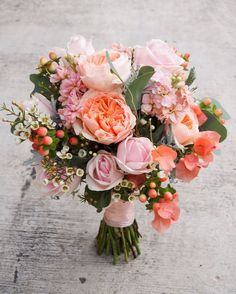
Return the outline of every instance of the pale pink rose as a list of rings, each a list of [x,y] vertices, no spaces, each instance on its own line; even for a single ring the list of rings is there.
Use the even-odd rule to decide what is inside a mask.
[[[199,161],[198,156],[197,156],[193,154],[187,154],[189,155],[185,155],[185,157],[180,159],[180,160],[176,166],[176,178],[177,178],[185,182],[189,182],[193,180],[196,176],[197,177],[200,170],[200,165]]]
[[[121,169],[129,174],[139,175],[140,174],[146,173],[151,171],[149,165],[152,161],[152,155],[151,153],[153,149],[153,145],[149,139],[144,137],[133,137],[128,137],[118,145],[117,154],[117,163]]]
[[[116,186],[117,185],[122,181],[124,175],[122,171],[118,169],[115,156],[114,156],[109,153],[105,151],[102,150],[98,152],[97,156],[93,157],[87,164],[86,173],[87,171],[86,180],[89,189],[94,191],[98,191],[109,190]]]
[[[40,113],[42,113],[52,117],[52,116],[56,115],[55,109],[53,109],[52,104],[48,99],[41,94],[37,93],[35,93],[31,96],[33,97],[29,100],[23,101],[21,104],[23,108],[23,109],[27,110],[31,109],[34,105],[36,105]]]
[[[82,80],[87,87],[93,89],[101,91],[107,92],[111,91],[120,86],[122,86],[122,82],[120,80],[116,75],[111,73],[109,64],[106,57],[106,51],[104,50],[89,56],[82,56],[79,60],[79,69],[81,76]],[[131,61],[127,53],[110,50],[109,53],[110,58],[114,66],[122,80],[125,81],[129,78],[131,69]]]
[[[152,78],[158,80],[162,75],[163,71],[166,71],[168,76],[168,72],[173,73],[181,69],[180,65],[184,63],[184,60],[176,54],[175,50],[171,47],[165,42],[157,39],[154,39],[146,43],[146,47],[142,47],[138,46],[135,49],[134,60],[135,64],[140,65],[148,65],[153,67],[157,71]]]
[[[81,178],[75,175],[69,185],[69,189],[67,192],[63,192],[60,185],[56,185],[56,184],[48,180],[47,173],[45,169],[40,165],[36,167],[36,178],[37,184],[39,188],[41,193],[45,196],[53,197],[58,196],[68,195],[79,188],[81,180]],[[47,184],[45,181],[47,181],[49,182]]]
[[[198,119],[195,113],[190,109],[186,112],[186,113],[181,119],[179,118],[176,123],[172,123],[171,125],[172,127],[172,131],[177,145],[181,145],[185,146],[193,143],[194,139],[199,132],[199,124]]]
[[[73,125],[74,130],[77,135],[81,133],[88,139],[94,141],[107,145],[120,142],[130,135],[136,123],[136,118],[129,107],[125,102],[124,98],[121,94],[116,92],[109,93],[105,93],[89,90],[91,91],[86,92],[80,101],[79,107],[81,108],[79,112],[77,121]]]
[[[68,54],[72,55],[87,54],[89,55],[94,53],[94,49],[92,45],[92,41],[87,39],[81,35],[76,35],[78,36],[73,36],[67,44],[67,50]]]
[[[170,201],[165,201],[157,203],[156,202],[153,206],[154,215],[155,215],[153,222],[152,220],[152,225],[154,229],[155,229],[160,233],[161,233],[165,231],[170,227],[172,223],[177,221],[179,217],[180,213],[180,210],[178,204],[178,200],[176,197],[174,200]]]

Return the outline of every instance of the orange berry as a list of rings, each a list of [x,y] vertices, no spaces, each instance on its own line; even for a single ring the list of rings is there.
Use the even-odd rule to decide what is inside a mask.
[[[63,138],[65,134],[63,130],[57,130],[56,133],[56,137],[59,138]]]
[[[139,197],[139,201],[143,203],[147,201],[147,198],[145,194],[141,194]]]
[[[39,147],[38,144],[34,143],[33,142],[32,147],[34,150],[38,150]]]
[[[184,57],[187,59],[191,58],[190,57],[190,53],[185,53]]]
[[[149,185],[149,186],[151,189],[155,189],[156,187],[156,183],[155,182],[151,182]]]
[[[213,101],[209,98],[207,98],[203,100],[204,105],[206,106],[210,106],[212,102]]]
[[[49,150],[44,150],[42,146],[40,146],[38,150],[39,154],[42,156],[47,156],[49,154]]]
[[[164,199],[167,201],[169,201],[173,200],[173,194],[170,192],[165,192],[164,195]]]
[[[185,70],[188,66],[188,62],[184,62],[182,65],[182,66]]]
[[[57,56],[55,52],[49,52],[49,58],[52,60],[56,60],[57,58]]]
[[[222,118],[221,117],[220,122],[223,126],[225,124],[225,120],[226,119]]]
[[[157,191],[154,189],[150,189],[148,192],[148,196],[151,198],[156,198],[157,196]]]
[[[215,115],[218,116],[222,115],[222,110],[219,108],[217,108],[214,112]]]
[[[72,137],[69,139],[69,143],[72,145],[78,145],[78,139],[76,137]]]
[[[47,128],[43,127],[39,127],[37,131],[37,134],[42,137],[46,136],[48,131],[47,132]]]
[[[51,145],[53,143],[53,139],[49,136],[45,136],[42,141],[43,144],[46,145]]]

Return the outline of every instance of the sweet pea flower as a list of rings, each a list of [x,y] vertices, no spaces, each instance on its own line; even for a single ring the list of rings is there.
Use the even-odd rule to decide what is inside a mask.
[[[136,123],[136,118],[129,107],[125,102],[124,98],[119,92],[104,93],[90,90],[84,94],[80,101],[79,107],[81,109],[78,115],[78,119],[73,125],[76,134],[78,135],[81,133],[88,139],[94,141],[107,145],[120,142],[130,135]]]
[[[220,136],[217,132],[213,131],[202,131],[204,132],[200,132],[196,137],[193,143],[194,143],[193,150],[198,156],[200,156],[203,161],[203,164],[202,164],[204,167],[208,166],[209,162],[213,161],[213,151],[219,149],[219,144]]]
[[[117,152],[117,162],[120,168],[125,172],[129,174],[139,175],[145,173],[152,171],[148,166],[152,161],[152,153],[153,145],[149,139],[144,137],[135,137],[129,136],[123,141],[118,145]]]
[[[197,117],[199,125],[200,126],[204,124],[207,120],[207,116],[206,116],[198,105],[193,104],[192,103],[191,108],[194,112]]]
[[[187,154],[189,155],[185,155],[185,157],[180,159],[176,166],[176,178],[177,178],[185,182],[189,182],[193,180],[196,176],[197,177],[200,170],[200,165],[198,157],[194,154]]]
[[[176,54],[175,50],[171,47],[165,42],[161,40],[157,39],[152,39],[151,41],[147,42],[146,47],[142,47],[138,46],[135,48],[134,59],[134,63],[138,65],[148,65],[153,67],[156,71],[152,78],[153,79],[158,80],[161,75],[163,70],[168,72],[173,73],[181,69],[180,65],[184,63],[184,60]]]
[[[177,145],[181,145],[185,146],[193,143],[193,141],[196,136],[199,132],[199,125],[197,117],[194,112],[190,109],[189,109],[183,117],[178,119],[176,123],[171,123],[173,135]]]
[[[122,86],[122,82],[117,76],[110,71],[110,66],[106,57],[106,50],[103,50],[92,55],[82,56],[79,60],[79,69],[81,76],[83,82],[88,88],[100,91],[107,92],[112,91],[116,88]],[[124,52],[114,51],[116,50],[109,50],[109,56],[114,66],[122,80],[125,81],[129,78],[131,71],[131,61],[128,54]]]
[[[176,159],[177,155],[176,151],[172,149],[172,148],[165,145],[161,145],[152,151],[152,155],[153,161],[159,164],[161,168],[165,173],[169,173],[175,166],[174,160]]]
[[[170,227],[172,223],[177,221],[178,219],[180,214],[180,210],[178,204],[178,200],[176,197],[174,200],[170,201],[165,201],[157,203],[156,202],[153,206],[154,215],[155,215],[153,222],[152,220],[152,225],[154,229],[161,233],[165,231]]]
[[[105,151],[102,150],[98,152],[97,156],[93,157],[87,164],[87,166],[86,173],[87,171],[86,180],[89,189],[94,191],[98,191],[109,190],[111,189],[117,185],[122,181],[124,175],[122,171],[118,169],[115,156],[114,156],[109,153]]]

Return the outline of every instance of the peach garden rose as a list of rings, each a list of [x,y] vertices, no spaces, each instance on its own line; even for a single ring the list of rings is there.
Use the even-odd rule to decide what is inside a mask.
[[[73,126],[76,134],[82,133],[87,139],[101,143],[107,145],[114,143],[117,143],[123,140],[130,134],[135,126],[136,122],[136,118],[129,107],[126,103],[122,95],[116,92],[110,93],[105,93],[93,91],[89,91],[81,98],[80,104],[79,119],[75,122]]]

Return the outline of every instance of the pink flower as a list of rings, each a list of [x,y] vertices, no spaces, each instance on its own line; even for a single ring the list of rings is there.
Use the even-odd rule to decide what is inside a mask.
[[[65,66],[64,64],[59,64],[61,65],[58,65],[56,69],[56,73],[51,75],[50,76],[50,82],[52,83],[56,83],[60,82],[68,77],[73,71],[69,66]]]
[[[130,174],[139,175],[145,173],[150,172],[150,168],[149,165],[152,161],[152,157],[151,152],[153,148],[153,145],[149,139],[144,137],[134,137],[130,136],[132,137],[128,137],[118,145],[117,154],[117,162],[120,168],[124,171]]]
[[[138,65],[148,65],[154,67],[156,70],[156,72],[152,78],[158,81],[160,76],[159,71],[167,70],[169,72],[173,73],[182,68],[179,66],[184,63],[184,60],[176,54],[175,50],[168,45],[167,43],[157,39],[154,39],[146,43],[146,47],[142,47],[138,46],[135,49],[134,62]]]
[[[116,88],[120,86],[121,88],[122,84],[119,78],[115,75],[111,73],[109,64],[106,57],[106,50],[99,52],[89,56],[82,56],[79,60],[79,70],[81,74],[82,79],[85,85],[89,88],[101,91],[107,92],[112,91]],[[129,78],[131,69],[131,62],[127,53],[117,52],[119,51],[110,50],[109,53],[110,58],[115,68],[119,74],[123,81],[125,81]]]
[[[40,189],[40,192],[42,192],[44,196],[48,196],[50,197],[68,195],[70,194],[78,188],[80,184],[81,178],[77,176],[74,176],[72,180],[68,186],[69,186],[69,190],[66,193],[61,190],[61,186],[51,181],[49,181],[47,173],[45,169],[40,165],[36,168],[36,177],[37,183]]]
[[[77,121],[73,125],[76,134],[82,133],[87,139],[101,143],[107,145],[114,143],[117,143],[123,140],[128,136],[129,136],[136,123],[136,118],[130,109],[125,102],[124,97],[120,94],[115,92],[111,93],[105,93],[93,91],[89,90],[91,91],[86,92],[82,98],[79,105],[80,109],[79,115]]]
[[[60,86],[60,93],[63,97],[67,97],[75,95],[78,97],[82,97],[82,96],[86,90],[86,88],[81,79],[81,77],[79,73],[71,72],[69,76],[66,79],[62,80],[62,82]]]
[[[154,215],[155,215],[153,222],[152,220],[152,225],[154,229],[161,233],[165,231],[170,227],[172,223],[177,221],[179,217],[180,213],[180,211],[177,198],[173,199],[175,200],[165,202],[155,203],[153,206]]]
[[[73,36],[67,44],[67,53],[71,55],[89,54],[89,55],[94,53],[94,49],[92,45],[92,41],[87,39],[81,35],[76,35],[78,36]]]
[[[180,159],[180,160],[176,166],[176,178],[177,178],[185,182],[189,182],[193,180],[196,176],[197,177],[200,170],[200,165],[199,161],[198,156],[197,156],[193,154],[187,154],[189,155],[185,155],[185,157]]]
[[[99,151],[97,156],[93,157],[87,164],[87,170],[86,181],[89,189],[92,190],[97,191],[110,190],[122,181],[124,175],[122,171],[118,170],[115,156],[114,156],[109,153],[105,151],[101,150],[102,151]]]
[[[165,145],[161,145],[156,148],[156,149],[152,151],[152,155],[153,161],[158,163],[163,171],[166,173],[169,173],[175,166],[174,160],[176,159],[177,155],[176,151],[169,147]]]
[[[177,120],[177,122],[171,124],[172,128],[172,130],[176,143],[184,146],[191,144],[192,144],[194,139],[199,132],[198,126],[199,127],[197,116],[194,113],[190,108],[183,117]]]

